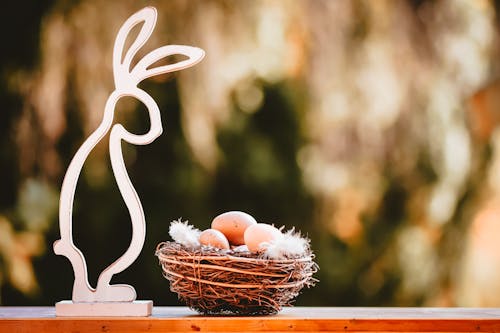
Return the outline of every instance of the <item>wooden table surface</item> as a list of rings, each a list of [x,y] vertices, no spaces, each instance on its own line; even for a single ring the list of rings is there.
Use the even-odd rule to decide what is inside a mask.
[[[201,316],[184,307],[154,307],[152,317],[137,318],[129,317],[96,317],[92,318],[76,317],[55,317],[54,307],[0,307],[0,332],[12,333],[17,332],[136,332],[285,332],[289,331],[302,332],[458,332],[500,332],[500,308],[358,308],[300,307],[286,308],[276,316],[248,317]]]

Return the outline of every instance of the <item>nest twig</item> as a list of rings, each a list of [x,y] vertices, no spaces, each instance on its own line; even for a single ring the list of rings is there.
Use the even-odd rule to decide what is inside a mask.
[[[275,260],[269,260],[250,252],[237,252],[230,250],[222,250],[203,246],[197,249],[190,249],[174,242],[165,242],[159,244],[156,251],[166,279],[170,280],[170,288],[189,307],[203,314],[218,314],[261,315],[278,313],[283,306],[290,305],[303,287],[311,287],[318,281],[312,276],[318,269],[317,264],[313,262],[314,256],[310,250],[304,257]]]

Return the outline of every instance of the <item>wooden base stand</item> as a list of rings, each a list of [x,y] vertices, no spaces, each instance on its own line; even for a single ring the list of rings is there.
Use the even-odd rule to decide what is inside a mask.
[[[83,303],[75,303],[71,301],[61,301],[55,304],[56,316],[67,317],[98,317],[102,316],[121,317],[145,317],[150,316],[152,312],[153,302],[149,300],[145,301],[123,302],[105,302]]]

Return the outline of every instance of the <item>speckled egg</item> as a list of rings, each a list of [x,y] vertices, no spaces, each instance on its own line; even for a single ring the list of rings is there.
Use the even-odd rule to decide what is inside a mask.
[[[200,234],[199,239],[201,245],[210,246],[221,249],[229,249],[230,247],[229,243],[227,239],[224,235],[223,233],[218,230],[212,229],[208,229],[206,230],[205,230]]]
[[[245,244],[244,235],[246,229],[250,226],[257,224],[256,220],[250,215],[246,213],[239,211],[231,211],[219,215],[213,219],[211,226],[213,230],[214,229],[218,230],[224,234],[228,240],[232,245],[241,245]]]
[[[280,230],[275,227],[271,225],[262,223],[258,223],[247,228],[244,234],[245,243],[250,251],[254,252],[258,252],[261,248],[262,243],[269,242],[280,239],[283,235]]]

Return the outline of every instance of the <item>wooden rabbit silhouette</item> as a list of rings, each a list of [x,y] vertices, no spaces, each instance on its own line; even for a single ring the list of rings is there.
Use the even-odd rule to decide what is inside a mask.
[[[131,265],[138,257],[144,244],[145,236],[145,217],[140,200],[129,178],[123,158],[121,144],[122,140],[135,145],[146,145],[155,140],[162,132],[161,118],[159,109],[152,97],[138,87],[138,83],[149,77],[190,67],[199,62],[204,56],[204,51],[200,48],[178,45],[167,45],[154,50],[145,56],[131,69],[131,61],[150,36],[156,23],[157,11],[152,7],[147,7],[130,16],[120,29],[114,45],[113,56],[113,69],[115,88],[106,102],[103,119],[98,128],[86,139],[73,158],[66,173],[62,186],[60,200],[59,219],[61,239],[54,242],[54,253],[67,257],[71,261],[75,276],[72,299],[74,303],[99,302],[133,302],[136,298],[135,288],[128,285],[110,285],[111,278]],[[132,221],[132,239],[129,247],[121,257],[101,272],[95,289],[89,285],[86,262],[83,253],[74,245],[72,233],[72,208],[77,182],[85,160],[92,150],[111,128],[109,148],[112,168],[121,194],[127,206]],[[148,110],[151,127],[147,134],[137,135],[129,132],[120,124],[115,124],[111,129],[116,104],[123,96],[133,96],[144,104]],[[172,64],[149,68],[160,59],[175,54],[180,54],[188,57],[188,59]],[[126,39],[131,30],[138,24],[144,22],[137,37],[125,54],[123,54]]]

